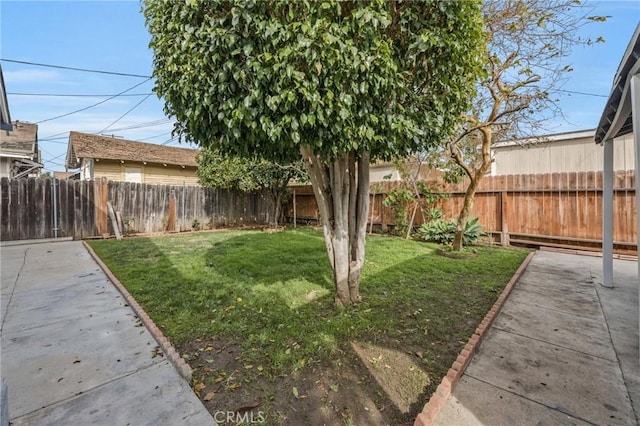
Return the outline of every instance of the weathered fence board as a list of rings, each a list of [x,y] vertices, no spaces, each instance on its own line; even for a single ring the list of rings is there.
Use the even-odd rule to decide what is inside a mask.
[[[147,233],[177,230],[185,231],[194,228],[207,229],[222,226],[251,224],[266,224],[270,213],[268,201],[259,193],[244,193],[227,190],[214,190],[197,186],[150,185],[120,182],[109,182],[105,179],[89,181],[56,180],[57,225],[54,220],[53,183],[52,179],[36,178],[10,180],[3,178],[0,182],[0,223],[1,227],[0,240],[19,240],[55,237],[54,228],[58,228],[57,237],[89,238],[114,233],[108,220],[107,203],[111,202],[124,221],[125,233]]]

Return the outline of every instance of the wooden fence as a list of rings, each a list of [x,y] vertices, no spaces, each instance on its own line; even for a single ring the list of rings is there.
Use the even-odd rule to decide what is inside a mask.
[[[478,217],[485,230],[497,240],[510,243],[536,244],[563,247],[578,247],[589,250],[600,250],[602,238],[602,193],[603,185],[602,172],[581,172],[528,175],[515,175],[487,177],[482,180],[475,198],[472,215]],[[634,171],[618,171],[614,177],[614,248],[617,253],[631,254],[636,252],[636,216]],[[372,187],[370,219],[374,226],[385,228],[393,224],[393,212],[382,204],[388,191],[399,186],[397,182],[376,183]],[[446,218],[455,218],[462,207],[466,183],[446,184],[440,181],[428,181],[428,185],[438,188],[446,196],[435,204],[443,210]],[[315,221],[319,215],[311,187],[295,187],[295,216],[302,221]],[[287,216],[293,217],[294,205],[293,201],[287,209]],[[415,218],[415,225],[422,224],[422,216],[418,213]]]
[[[109,202],[121,218],[125,233],[141,233],[183,231],[195,228],[208,229],[220,226],[269,223],[269,202],[259,194],[209,189],[195,186],[150,185],[120,182],[37,179],[10,180],[3,178],[0,182],[0,240],[14,240],[58,237],[88,238],[113,233],[107,207]],[[474,204],[472,215],[479,217],[484,229],[498,241],[576,247],[599,250],[602,238],[602,172],[573,173],[487,177],[481,182]],[[617,253],[636,253],[636,216],[634,171],[614,173],[614,248]],[[313,222],[319,217],[311,186],[295,187],[295,196],[285,210],[287,215],[302,221]],[[372,186],[370,221],[372,225],[384,229],[393,225],[393,212],[383,205],[385,194],[400,184],[388,182]],[[436,202],[448,218],[454,218],[462,206],[465,184],[452,185],[430,180],[427,185],[438,187],[446,197]],[[416,214],[414,225],[422,224],[421,214]]]
[[[114,210],[121,219],[124,233],[144,233],[191,230],[192,228],[209,229],[221,226],[269,223],[269,202],[258,193],[244,193],[227,190],[214,190],[197,186],[150,185],[120,182],[111,182],[104,179],[89,181],[38,179],[33,178],[13,180],[2,178],[0,182],[0,240],[17,240],[62,237],[71,237],[78,239],[114,234],[108,214],[108,202],[112,205]]]

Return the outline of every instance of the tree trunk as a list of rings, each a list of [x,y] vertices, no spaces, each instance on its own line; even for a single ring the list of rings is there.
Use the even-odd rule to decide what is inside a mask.
[[[342,155],[330,162],[324,161],[320,156],[315,154],[307,146],[301,148],[304,164],[310,178],[319,210],[326,249],[333,275],[336,292],[335,301],[338,306],[350,305],[360,301],[359,286],[362,269],[364,263],[366,230],[369,205],[369,153],[358,153],[354,151]]]
[[[465,171],[470,179],[470,183],[465,193],[463,208],[461,210],[457,222],[452,249],[454,251],[458,251],[462,250],[463,244],[464,233],[469,216],[472,208],[475,195],[480,181],[489,170],[491,166],[492,160],[490,150],[493,134],[490,127],[485,127],[480,129],[482,135],[481,158],[481,163],[479,168],[473,174],[470,168],[463,165],[462,157],[459,155],[454,155],[454,159]]]
[[[463,207],[460,212],[457,221],[452,250],[454,251],[458,251],[462,250],[463,244],[464,233],[471,209],[472,209],[473,203],[479,180],[475,176],[472,177],[465,193]]]

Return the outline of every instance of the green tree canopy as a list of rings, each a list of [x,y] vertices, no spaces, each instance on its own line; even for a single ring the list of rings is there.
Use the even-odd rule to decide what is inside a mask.
[[[282,205],[287,193],[287,187],[290,181],[294,180],[303,182],[308,180],[301,161],[286,165],[282,165],[264,160],[224,155],[212,148],[204,148],[198,155],[197,159],[198,163],[197,175],[201,185],[213,188],[221,188],[238,190],[247,192],[258,191],[268,198],[271,206],[271,213],[269,219],[270,225],[277,226],[279,220]]]
[[[285,164],[302,156],[318,202],[329,260],[334,272],[338,305],[359,301],[359,280],[363,262],[369,190],[369,161],[407,155],[447,138],[468,106],[481,65],[483,41],[479,1],[406,1],[384,0],[360,1],[179,1],[145,0],[145,11],[154,55],[157,94],[165,98],[165,112],[177,118],[176,130],[201,146],[212,146],[224,153],[242,156],[254,155]]]

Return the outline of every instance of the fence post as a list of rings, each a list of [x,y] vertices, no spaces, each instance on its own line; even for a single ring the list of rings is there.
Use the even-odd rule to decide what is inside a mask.
[[[183,231],[187,229],[186,226],[186,211],[185,213],[186,205],[186,184],[187,183],[183,182],[182,195],[182,222],[181,229],[179,230]]]
[[[294,187],[293,192],[293,220],[294,228],[298,227],[297,226],[297,216],[296,197],[296,191]]]
[[[58,231],[59,227],[58,226],[57,203],[57,184],[55,176],[54,176],[52,180],[53,186],[52,190],[53,206],[53,216],[54,222],[53,224],[54,238],[58,239]]]
[[[506,191],[501,191],[499,194],[499,201],[500,205],[499,209],[501,224],[501,235],[500,240],[502,246],[506,247],[510,245],[510,239],[508,231],[508,227],[506,217],[507,217],[506,213],[507,207],[507,195]]]
[[[167,231],[171,232],[175,231],[175,219],[176,215],[175,196],[175,192],[172,188],[169,195],[169,209],[168,216]]]

